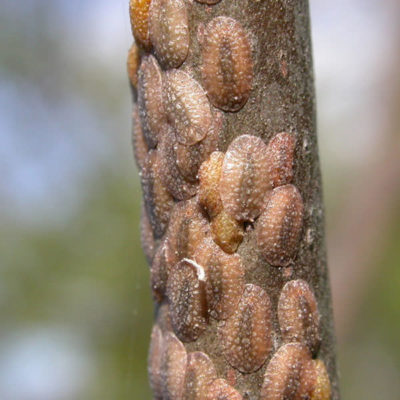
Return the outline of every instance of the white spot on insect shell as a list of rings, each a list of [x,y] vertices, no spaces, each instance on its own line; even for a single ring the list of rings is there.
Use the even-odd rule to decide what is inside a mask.
[[[192,145],[205,138],[212,126],[212,115],[210,106],[206,95],[200,84],[184,71],[178,70],[167,71],[165,78],[165,100],[167,116],[175,131],[179,143],[187,145]]]
[[[171,320],[176,335],[183,341],[188,342],[196,340],[202,334],[206,327],[207,321],[207,311],[204,279],[205,275],[203,268],[192,260],[184,259],[171,268],[167,283],[167,296],[170,307]]]
[[[152,0],[150,5],[149,20],[149,26],[150,38],[154,48],[156,56],[164,68],[177,68],[184,62],[187,56],[189,48],[189,33],[187,8],[184,0]]]
[[[268,198],[268,202],[256,225],[256,236],[257,244],[264,258],[273,266],[287,266],[295,255],[298,249],[299,241],[303,223],[303,202],[300,194],[297,188],[292,185],[284,185],[274,189]]]
[[[260,214],[266,192],[271,188],[268,175],[269,165],[269,160],[265,143],[258,137],[250,135],[241,135],[234,140],[230,145],[225,155],[223,163],[220,184],[220,193],[224,209],[230,214],[238,220],[254,220]]]
[[[225,111],[237,111],[243,107],[249,96],[252,84],[253,74],[253,66],[250,43],[246,33],[241,24],[232,18],[221,16],[214,19],[207,25],[202,48],[202,73],[204,85],[211,102],[217,107]]]

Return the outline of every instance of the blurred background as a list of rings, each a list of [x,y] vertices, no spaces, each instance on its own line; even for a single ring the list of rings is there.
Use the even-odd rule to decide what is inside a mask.
[[[125,65],[127,52],[132,40],[128,16],[128,0],[1,0],[0,8],[0,400],[33,400],[150,399],[146,371],[147,350],[152,320],[152,303],[148,286],[149,274],[139,243],[140,186],[131,150],[131,100]],[[400,396],[400,145],[398,133],[400,129],[400,4],[395,0],[310,0],[318,108],[319,139],[327,216],[327,239],[337,330],[343,400],[398,400]]]

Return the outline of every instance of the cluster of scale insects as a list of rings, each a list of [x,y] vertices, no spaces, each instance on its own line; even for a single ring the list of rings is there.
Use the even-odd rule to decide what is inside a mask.
[[[248,376],[264,367],[263,382],[257,397],[261,400],[329,400],[331,396],[330,381],[323,361],[316,358],[321,341],[319,329],[320,318],[315,297],[306,281],[298,279],[287,282],[282,289],[277,309],[280,332],[280,347],[275,353],[272,303],[266,290],[246,281],[246,266],[237,251],[250,229],[254,232],[259,254],[267,263],[265,268],[284,267],[292,263],[297,253],[303,226],[303,201],[299,190],[292,184],[295,149],[295,135],[283,132],[275,134],[268,143],[250,134],[237,135],[224,153],[217,148],[223,128],[224,113],[238,112],[247,102],[252,88],[253,68],[251,44],[244,28],[233,18],[222,16],[211,19],[197,39],[201,48],[201,82],[195,80],[189,68],[178,69],[188,57],[190,42],[189,13],[191,3],[186,0],[130,0],[130,15],[135,42],[128,54],[128,71],[136,103],[133,113],[133,142],[136,161],[140,172],[144,198],[141,226],[143,248],[151,266],[151,286],[157,309],[156,322],[152,330],[149,357],[149,374],[154,400],[238,400],[249,397],[235,388],[236,374]],[[203,351],[188,351],[188,346],[201,338],[214,320],[217,325],[216,343],[218,351],[208,355]],[[217,353],[224,357],[229,367],[224,377],[218,372],[212,359]],[[221,0],[197,0],[204,7],[210,7]]]

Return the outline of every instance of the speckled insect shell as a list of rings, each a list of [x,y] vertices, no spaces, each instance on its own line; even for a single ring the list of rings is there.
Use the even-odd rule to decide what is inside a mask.
[[[180,200],[188,200],[196,194],[198,185],[197,182],[192,182],[186,179],[182,174],[177,164],[177,145],[175,132],[168,124],[162,133],[158,149],[161,157],[161,178],[168,189],[175,199]]]
[[[307,283],[303,280],[291,280],[283,287],[278,304],[278,316],[282,338],[285,343],[295,342],[299,342],[307,346],[314,355],[317,351],[320,344],[319,321],[320,319],[316,300],[313,293]]]
[[[134,105],[132,115],[132,142],[134,157],[137,166],[139,171],[143,168],[148,151],[148,147],[144,136],[140,121],[138,108],[137,105]]]
[[[303,369],[312,358],[306,347],[298,343],[291,343],[283,346],[276,352],[269,363],[265,372],[263,384],[260,396],[260,400],[278,400],[289,399],[294,400],[301,399],[299,392],[300,382],[302,378]]]
[[[202,51],[202,74],[204,85],[211,102],[217,107],[225,111],[235,112],[241,109],[247,101],[249,96],[252,85],[253,73],[253,66],[250,43],[246,33],[241,24],[237,21],[229,17],[221,16],[213,19],[206,27],[204,41]]]
[[[287,266],[295,256],[298,249],[299,241],[303,223],[303,202],[300,194],[297,188],[292,185],[286,185],[275,188],[269,197],[267,205],[257,222],[256,227],[256,236],[257,244],[264,258],[273,266]]]
[[[161,379],[163,400],[183,400],[183,394],[187,363],[187,353],[184,346],[176,336],[171,332],[166,332],[164,336],[164,348],[161,365]]]
[[[223,351],[226,359],[230,365],[244,373],[250,373],[259,369],[265,362],[272,348],[272,324],[271,305],[269,297],[263,289],[258,286],[251,284],[247,284],[242,297],[235,312],[226,322],[221,324],[220,329]]]
[[[280,186],[291,183],[293,179],[293,165],[295,145],[295,140],[294,135],[284,132],[275,135],[268,144],[267,149],[270,160],[269,165],[269,175],[272,187]]]
[[[160,156],[157,150],[151,150],[148,154],[141,175],[141,179],[143,192],[144,202],[149,220],[152,227],[155,238],[160,238],[164,233],[167,227],[171,210],[174,205],[174,199],[168,191],[161,178],[160,168],[161,168]]]
[[[218,377],[212,361],[205,353],[196,351],[197,352],[189,353],[188,358],[184,396],[185,400],[207,400],[208,386]]]
[[[309,400],[331,400],[331,386],[329,376],[324,362],[320,359],[310,361],[310,365],[309,372],[312,371],[313,377],[313,383],[312,388],[309,393]]]
[[[224,158],[220,182],[220,193],[224,209],[236,219],[253,221],[260,214],[266,192],[270,189],[270,181],[268,175],[269,162],[266,150],[266,146],[260,138],[250,135],[241,135],[234,140],[229,146]]]
[[[143,251],[146,257],[148,263],[152,263],[151,262],[154,256],[156,245],[154,237],[152,228],[150,224],[144,204],[142,204],[141,210],[140,227],[140,231],[141,243]]]
[[[162,88],[163,82],[163,77],[162,72],[155,58],[151,55],[143,57],[140,67],[138,77],[138,102],[140,119],[142,124],[143,133],[149,148],[154,148],[157,144],[163,128],[166,123],[166,116],[163,104]]]
[[[140,54],[138,46],[134,43],[129,50],[128,54],[127,63],[127,70],[131,85],[135,88],[137,87],[138,79],[138,72],[140,61]]]
[[[137,43],[139,44],[147,50],[151,48],[151,44],[149,36],[149,9],[151,0],[130,0],[130,17],[132,29],[133,34]]]
[[[205,289],[205,273],[203,267],[191,260],[187,259],[183,259],[171,269],[167,283],[167,295],[170,308],[171,319],[174,331],[178,338],[185,342],[190,342],[195,340],[205,331],[207,324],[207,309]]]
[[[206,400],[242,400],[241,394],[228,384],[226,380],[222,379],[216,379],[210,386],[209,384]]]
[[[198,2],[204,4],[212,5],[216,4],[222,0],[195,0]]]
[[[227,253],[231,254],[235,252],[242,241],[244,236],[243,224],[237,220],[229,214],[222,210],[219,214],[214,217],[211,222],[211,230],[214,241]]]
[[[185,72],[180,70],[170,70],[165,75],[165,101],[168,120],[170,121],[175,131],[176,136],[179,143],[187,145],[192,145],[205,138],[212,126],[212,114],[208,99],[204,91],[198,82]]]
[[[184,0],[152,0],[149,13],[149,26],[150,38],[153,45],[157,58],[165,69],[175,68],[179,67],[185,60],[187,56],[189,48],[189,33],[187,7]]]
[[[168,277],[168,268],[166,260],[166,248],[164,240],[158,247],[151,263],[150,272],[150,279],[153,298],[156,302],[161,303],[164,298],[165,294],[167,281]]]
[[[150,384],[153,394],[153,399],[158,400],[162,400],[162,386],[161,371],[162,357],[164,348],[163,343],[163,335],[161,330],[158,325],[154,325],[152,331],[151,335],[149,352],[148,359],[148,372]]]

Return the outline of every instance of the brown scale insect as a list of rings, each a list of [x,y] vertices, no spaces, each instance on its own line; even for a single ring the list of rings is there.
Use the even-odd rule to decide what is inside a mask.
[[[130,0],[130,5],[129,7],[132,32],[135,38],[136,42],[147,50],[151,48],[151,44],[149,36],[149,9],[151,0]]]
[[[173,129],[167,124],[163,133],[162,133],[158,149],[161,157],[161,169],[160,173],[163,181],[166,186],[175,199],[180,200],[186,200],[192,197],[197,193],[198,183],[196,182],[191,182],[183,176],[177,164],[177,146],[176,137]]]
[[[209,102],[203,89],[199,83],[184,71],[178,70],[170,70],[165,75],[165,94],[164,98],[167,115],[175,131],[178,142],[185,145],[193,145],[206,137],[212,127],[213,118]]]
[[[152,263],[151,262],[154,256],[156,244],[155,243],[152,227],[151,226],[143,203],[141,209],[140,228],[141,244],[148,263]]]
[[[302,378],[303,370],[310,360],[311,356],[307,348],[301,344],[297,343],[290,343],[281,347],[274,355],[270,361],[265,372],[260,396],[260,400],[298,400],[303,399],[300,392],[300,383]]]
[[[234,140],[230,145],[225,155],[222,168],[220,183],[220,193],[224,209],[236,219],[252,221],[260,214],[266,192],[271,188],[268,175],[269,163],[266,146],[260,138],[250,135],[241,135]]]
[[[164,302],[157,306],[156,321],[162,332],[173,331],[170,314],[169,310],[169,306],[167,302]]]
[[[208,386],[218,377],[213,363],[205,353],[201,352],[194,352],[188,354],[185,388],[184,396],[185,400],[207,400]]]
[[[259,369],[265,362],[272,348],[272,324],[271,305],[270,300],[266,292],[258,286],[251,284],[247,284],[241,299],[234,313],[226,322],[220,325],[220,331],[224,355],[229,364],[243,373],[250,373]]]
[[[185,348],[181,341],[171,332],[166,332],[164,335],[164,349],[161,364],[161,379],[163,400],[183,400],[183,394],[187,363],[187,353]]]
[[[163,82],[163,77],[162,72],[155,58],[151,55],[146,55],[143,59],[141,63],[138,75],[138,99],[139,113],[142,124],[143,133],[149,148],[154,148],[158,143],[163,127],[166,123],[166,116],[163,104],[162,86]]]
[[[222,0],[195,0],[198,2],[203,4],[212,5],[216,4]]]
[[[304,371],[301,386],[301,392],[303,396],[302,398],[306,398],[310,400],[331,400],[331,386],[329,376],[325,365],[322,360],[317,359],[315,360],[310,360],[308,366]]]
[[[148,151],[148,147],[144,136],[139,117],[138,107],[135,105],[133,109],[132,116],[132,143],[135,161],[139,171],[143,168]]]
[[[174,205],[174,201],[173,198],[162,181],[160,171],[161,163],[159,154],[157,150],[151,150],[148,154],[143,168],[141,172],[141,179],[143,192],[144,202],[149,220],[152,227],[155,238],[160,238],[164,233],[167,227],[171,210]]]
[[[286,132],[282,132],[275,135],[268,144],[267,149],[270,161],[269,164],[269,175],[271,182],[271,186],[274,187],[280,186],[291,183],[293,179],[293,165],[295,145],[295,140],[294,136]]]
[[[152,292],[154,300],[160,303],[164,298],[166,289],[166,285],[168,277],[168,272],[169,272],[166,260],[166,246],[163,241],[158,247],[151,264],[150,271],[150,279]]]
[[[219,151],[216,151],[211,154],[207,160],[203,162],[198,172],[200,184],[198,196],[200,205],[207,211],[208,215],[212,218],[219,214],[223,209],[223,207],[219,191],[219,186],[223,162],[225,154]]]
[[[177,203],[173,210],[166,236],[166,258],[168,266],[172,266],[184,258],[188,258],[193,259],[196,250],[203,244],[206,239],[210,237],[209,225],[207,220],[203,215],[199,206],[195,198],[187,201]]]
[[[202,163],[213,151],[217,150],[218,144],[218,132],[216,128],[212,127],[204,139],[193,145],[188,146],[177,143],[176,148],[177,165],[183,177],[190,182],[198,182],[198,172]]]
[[[307,346],[314,355],[317,351],[320,344],[319,324],[320,318],[316,300],[313,293],[305,281],[300,279],[290,281],[283,287],[278,304],[278,317],[281,331],[282,339],[285,343],[294,342],[299,342]]]
[[[167,296],[170,310],[172,325],[177,336],[181,340],[185,342],[190,342],[195,340],[205,331],[207,324],[207,308],[205,288],[205,273],[203,267],[192,260],[184,259],[172,267],[169,274],[167,284]]]
[[[215,379],[212,384],[208,386],[206,400],[243,400],[241,394],[232,387],[223,379]]]
[[[138,72],[140,61],[140,54],[138,46],[134,43],[130,48],[128,53],[127,64],[127,68],[129,79],[131,84],[135,89],[137,88],[138,78]]]
[[[256,236],[257,244],[263,256],[271,265],[284,267],[288,265],[297,252],[303,223],[303,202],[300,194],[297,188],[292,185],[284,185],[274,189],[268,198],[268,202],[257,223],[256,228]]]
[[[184,0],[152,0],[149,12],[149,26],[150,38],[154,48],[157,58],[166,69],[179,67],[185,60],[187,56],[189,48],[189,31],[187,10],[186,5]]]
[[[214,241],[227,253],[231,254],[235,252],[242,241],[244,236],[243,224],[234,218],[224,210],[219,213],[219,214],[212,218],[211,225],[211,230]]]
[[[241,24],[232,18],[221,16],[215,18],[206,26],[204,40],[202,48],[202,75],[205,88],[212,104],[217,107],[225,111],[235,112],[241,109],[247,101],[251,90],[253,77],[253,66],[250,43],[246,33]]]
[[[163,351],[164,350],[163,341],[163,335],[161,330],[158,325],[154,325],[151,334],[150,344],[148,358],[148,372],[150,384],[151,389],[153,393],[153,400],[163,400],[162,391],[162,382],[161,371]]]

